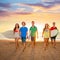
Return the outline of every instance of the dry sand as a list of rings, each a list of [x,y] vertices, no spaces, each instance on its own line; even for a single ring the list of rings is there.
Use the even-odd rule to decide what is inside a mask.
[[[52,44],[50,42],[49,45],[46,51],[43,49],[43,42],[37,42],[35,48],[32,48],[29,41],[28,43],[27,41],[27,46],[25,50],[24,51],[23,53],[23,47],[21,43],[22,42],[18,42],[20,43],[20,45],[17,51],[15,48],[15,42],[14,41],[0,40],[0,60],[60,60],[60,42],[57,42],[56,48],[54,48],[50,45]]]

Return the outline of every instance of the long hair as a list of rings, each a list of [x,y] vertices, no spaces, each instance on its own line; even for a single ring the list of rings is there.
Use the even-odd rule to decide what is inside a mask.
[[[46,27],[46,25],[47,25],[49,29],[49,24],[45,24],[45,26],[43,30],[45,31]]]
[[[14,29],[14,33],[16,29],[16,26],[17,24],[19,29],[19,24],[17,23],[16,22]]]

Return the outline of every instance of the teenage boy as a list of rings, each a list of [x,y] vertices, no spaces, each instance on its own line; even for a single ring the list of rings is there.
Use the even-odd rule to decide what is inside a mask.
[[[33,21],[32,21],[32,26],[30,28],[30,33],[31,39],[32,47],[35,47],[36,35],[38,38],[38,34],[37,27],[35,26],[35,22]]]
[[[22,27],[20,29],[20,34],[23,46],[26,47],[26,39],[28,36],[28,29],[25,25],[27,24],[23,21],[22,23]]]

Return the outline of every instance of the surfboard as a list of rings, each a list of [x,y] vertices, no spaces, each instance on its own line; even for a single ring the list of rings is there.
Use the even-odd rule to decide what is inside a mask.
[[[53,37],[58,35],[58,31],[59,30],[55,29],[51,31],[51,37]]]

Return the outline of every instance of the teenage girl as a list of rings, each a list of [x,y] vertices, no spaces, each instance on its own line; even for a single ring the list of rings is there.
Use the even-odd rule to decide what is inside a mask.
[[[44,37],[44,48],[46,51],[46,49],[48,45],[50,36],[50,32],[49,25],[47,24],[45,24],[45,27],[44,27],[42,36]]]
[[[19,36],[19,25],[20,24],[16,23],[14,29],[14,34],[15,40],[16,50],[19,46],[19,42],[18,44]]]

